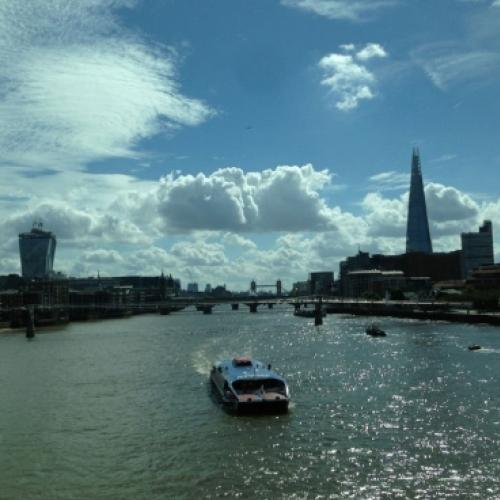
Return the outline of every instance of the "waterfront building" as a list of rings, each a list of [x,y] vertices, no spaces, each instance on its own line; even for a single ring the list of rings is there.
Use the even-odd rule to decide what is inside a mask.
[[[136,304],[144,304],[157,303],[163,301],[176,294],[175,279],[170,275],[166,277],[163,273],[159,276],[127,276],[107,277],[69,278],[68,282],[71,290],[78,294],[94,294],[101,291],[106,291],[122,289],[129,289],[128,296],[129,300]]]
[[[347,274],[348,272],[358,270],[365,270],[371,268],[370,257],[369,253],[358,250],[358,253],[354,256],[347,257],[345,261],[340,262],[339,269],[339,280],[340,296],[347,296],[346,282]]]
[[[473,270],[481,266],[486,266],[494,264],[493,240],[492,225],[491,220],[485,220],[477,232],[461,233],[462,255],[462,261],[463,277],[466,279],[470,277]]]
[[[334,277],[334,273],[329,271],[325,272],[313,272],[309,274],[310,293],[314,295],[330,295],[333,293]]]
[[[228,297],[232,296],[232,293],[226,289],[226,285],[224,284],[222,285],[218,285],[212,288],[211,292],[211,296],[221,298]]]
[[[359,298],[367,294],[382,298],[392,291],[404,291],[406,288],[406,279],[403,272],[397,270],[387,271],[383,271],[376,269],[364,270],[351,271],[347,273],[345,285],[348,297]]]
[[[19,245],[21,264],[21,271],[22,277],[27,279],[40,278],[45,278],[51,276],[53,272],[53,267],[56,245],[56,238],[54,234],[42,229],[42,222],[34,223],[32,231],[19,234]]]
[[[17,274],[10,274],[8,275],[4,275],[0,276],[0,290],[18,290],[22,288],[25,283],[22,277]]]
[[[432,245],[430,235],[422,176],[420,157],[418,149],[414,147],[412,155],[411,178],[408,211],[406,241],[406,253],[419,252],[430,254],[432,253]]]
[[[495,264],[487,266],[481,266],[471,271],[471,279],[466,282],[473,285],[476,289],[489,290],[495,290],[500,291],[500,264]]]
[[[35,304],[47,307],[65,307],[69,301],[69,284],[66,279],[62,280],[49,279],[47,280],[38,279],[38,280],[28,282],[23,290],[25,304]]]
[[[376,254],[372,256],[370,260],[373,267],[383,270],[402,270],[407,277],[428,277],[434,282],[438,281],[459,280],[462,278],[461,264],[461,250],[456,250],[451,252],[425,253],[419,252],[396,255],[390,255]]]
[[[309,281],[301,281],[293,283],[292,287],[292,291],[291,295],[294,296],[305,296],[309,295],[310,291],[310,285]]]
[[[419,291],[424,292],[429,288],[429,282],[460,280],[462,276],[462,253],[460,249],[452,252],[433,253],[429,254],[420,252],[408,253],[397,255],[390,255],[376,254],[371,256],[366,252],[358,252],[357,256],[349,257],[340,264],[340,292],[342,296],[351,296],[352,286],[348,284],[348,276],[351,271],[359,271],[375,270],[386,271],[402,271],[407,280],[406,289],[410,288],[415,292]]]
[[[198,283],[194,282],[192,283],[188,283],[187,286],[187,292],[190,293],[198,293],[199,290]]]

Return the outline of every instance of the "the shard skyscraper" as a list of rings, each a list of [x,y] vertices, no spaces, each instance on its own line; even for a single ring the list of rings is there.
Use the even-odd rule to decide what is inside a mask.
[[[422,178],[420,158],[418,149],[414,147],[412,155],[411,180],[408,210],[406,241],[406,253],[417,252],[432,253],[432,245],[430,235],[427,213],[425,197]]]

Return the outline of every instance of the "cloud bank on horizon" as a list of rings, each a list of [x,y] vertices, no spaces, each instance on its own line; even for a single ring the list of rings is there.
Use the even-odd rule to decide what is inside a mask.
[[[361,36],[357,27],[376,24],[385,15],[396,16],[405,4],[396,0],[276,0],[281,11],[310,22],[348,26],[340,37],[331,35],[331,43],[309,47],[294,61],[285,105],[276,95],[270,102],[256,81],[257,102],[263,102],[262,124],[276,114],[272,129],[260,134],[258,125],[247,127],[251,95],[221,96],[214,75],[222,72],[217,53],[204,64],[205,53],[195,61],[206,73],[206,92],[191,96],[182,91],[183,69],[189,67],[204,39],[155,39],[144,22],[137,27],[129,19],[146,4],[130,0],[5,0],[0,3],[0,178],[0,234],[0,273],[19,272],[17,236],[39,218],[59,238],[55,268],[72,275],[157,274],[163,269],[187,281],[226,283],[231,287],[245,288],[251,279],[283,279],[287,286],[316,269],[337,270],[338,262],[359,248],[373,252],[398,253],[404,250],[410,166],[394,166],[381,149],[391,150],[391,141],[401,141],[408,152],[410,141],[429,144],[432,138],[419,136],[431,120],[424,112],[436,104],[437,95],[452,100],[452,111],[466,105],[475,86],[497,81],[498,56],[494,48],[498,38],[483,21],[479,29],[467,32],[467,23],[478,23],[487,10],[490,17],[499,15],[498,1],[470,2],[448,1],[474,10],[475,17],[463,22],[468,35],[459,40],[439,37],[402,48],[380,30]],[[500,221],[500,199],[494,190],[482,193],[454,184],[458,177],[446,171],[452,163],[472,161],[453,149],[458,146],[444,134],[432,160],[424,162],[425,189],[435,251],[459,249],[461,231],[476,230],[484,218]],[[119,163],[138,165],[146,156],[166,157],[178,143],[190,152],[212,143],[222,152],[230,148],[235,116],[245,133],[236,145],[242,154],[209,168],[194,160],[185,171],[165,159],[158,170],[124,168]],[[397,96],[405,86],[415,92],[411,78],[418,80],[424,91],[416,98],[425,127],[412,128],[409,118],[398,118]],[[263,136],[285,137],[292,149],[293,126],[299,127],[302,149],[292,161],[272,161]],[[383,148],[374,148],[368,137],[386,126],[404,130],[406,135],[385,140]],[[348,155],[338,154],[347,135],[352,135],[351,151],[368,150],[355,168],[350,166]],[[249,168],[245,155],[261,148],[262,154]],[[235,53],[241,33],[229,32]],[[174,47],[188,47],[186,60]],[[289,158],[288,146],[277,156]],[[152,2],[156,9],[176,9]],[[288,94],[294,86],[301,87],[297,94]],[[384,121],[389,114],[395,124]]]
[[[325,195],[333,181],[327,171],[318,171],[311,165],[304,166],[281,166],[261,172],[246,172],[237,168],[222,169],[208,175],[168,175],[156,183],[124,182],[119,191],[115,189],[84,209],[75,208],[86,199],[87,193],[73,193],[64,201],[64,174],[53,174],[62,179],[55,201],[53,196],[32,198],[25,208],[5,218],[0,224],[2,234],[11,236],[0,246],[2,271],[8,272],[18,268],[16,252],[18,233],[28,228],[33,220],[40,217],[57,236],[64,257],[57,257],[58,269],[74,275],[117,274],[157,274],[163,269],[170,269],[187,280],[214,281],[242,287],[252,276],[275,277],[276,273],[289,284],[314,269],[324,268],[325,262],[334,263],[353,253],[358,246],[373,252],[398,253],[403,251],[408,192],[388,199],[379,191],[366,193],[361,202],[361,213],[356,215],[328,202]],[[460,231],[476,230],[483,218],[497,219],[500,215],[500,201],[477,203],[469,195],[449,186],[429,182],[425,188],[434,246],[438,250],[458,249]],[[259,237],[266,233],[277,236],[266,249],[260,248]],[[73,173],[81,186],[93,181],[93,177],[85,173]],[[171,240],[166,246],[162,241],[165,237]]]

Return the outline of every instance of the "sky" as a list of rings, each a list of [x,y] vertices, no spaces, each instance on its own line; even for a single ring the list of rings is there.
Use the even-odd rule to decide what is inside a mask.
[[[391,254],[404,253],[408,193],[412,147],[419,147],[434,251],[459,250],[461,232],[476,230],[485,218],[493,221],[496,261],[500,261],[500,128],[500,0],[141,0],[0,0],[0,274],[20,273],[18,235],[39,219],[58,239],[54,268],[71,276],[158,275],[162,272],[189,282],[247,291],[251,280],[267,285],[281,279],[286,290],[313,271],[338,271],[339,262],[359,250]]]

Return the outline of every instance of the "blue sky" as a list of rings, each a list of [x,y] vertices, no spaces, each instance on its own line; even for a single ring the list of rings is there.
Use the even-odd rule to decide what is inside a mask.
[[[338,262],[360,248],[373,252],[398,253],[404,251],[407,194],[412,146],[420,147],[434,250],[443,251],[460,247],[460,232],[475,230],[484,218],[492,218],[496,237],[500,213],[498,132],[500,64],[500,2],[493,0],[39,0],[28,2],[0,1],[0,206],[3,239],[0,243],[0,273],[19,272],[17,234],[39,219],[58,236],[56,268],[72,275],[158,274],[162,269],[182,279],[246,289],[251,279],[266,283],[281,277],[286,289],[313,270],[338,270]]]

